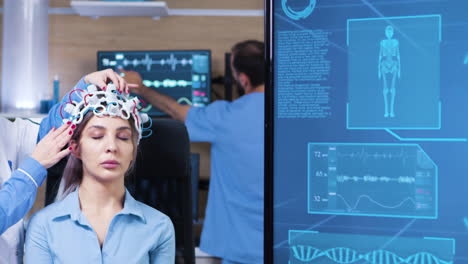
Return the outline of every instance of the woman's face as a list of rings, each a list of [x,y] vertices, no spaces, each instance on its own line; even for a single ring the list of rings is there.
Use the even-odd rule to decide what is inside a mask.
[[[77,150],[76,145],[72,145],[77,156],[82,160],[83,166],[84,177],[94,177],[97,181],[106,182],[112,181],[118,179],[123,178],[133,159],[135,147],[132,138],[132,131],[128,120],[125,120],[119,117],[111,117],[107,116],[101,117],[93,116],[86,125],[83,130],[80,138]]]

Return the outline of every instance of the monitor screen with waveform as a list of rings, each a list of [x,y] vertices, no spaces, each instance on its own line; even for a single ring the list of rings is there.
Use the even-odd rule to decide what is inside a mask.
[[[468,264],[468,115],[468,0],[439,1],[431,0],[402,1],[398,0],[274,0],[265,2],[266,69],[270,69],[265,91],[265,233],[264,263],[284,264]]]
[[[178,102],[182,104],[198,107],[203,107],[210,103],[211,79],[211,52],[208,50],[163,50],[159,51],[98,51],[97,55],[98,59],[98,70],[110,68],[116,71],[120,69],[136,71],[140,74],[144,85],[173,98]],[[162,116],[167,115],[149,104],[142,110],[153,116]]]
[[[309,213],[315,214],[375,216],[433,219],[437,218],[437,166],[417,144],[403,144],[395,145],[391,144],[333,143],[309,143],[309,150]]]

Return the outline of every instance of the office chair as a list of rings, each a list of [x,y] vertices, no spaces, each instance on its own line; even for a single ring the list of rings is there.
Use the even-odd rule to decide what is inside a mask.
[[[176,236],[176,263],[195,264],[194,247],[194,240],[192,216],[192,192],[190,154],[190,143],[185,125],[181,122],[169,119],[153,119],[152,129],[153,133],[149,138],[141,139],[134,172],[126,177],[126,187],[134,198],[162,212],[170,217],[174,225]],[[52,203],[56,195],[62,174],[66,164],[66,158],[48,170],[48,176],[46,188],[46,205]]]

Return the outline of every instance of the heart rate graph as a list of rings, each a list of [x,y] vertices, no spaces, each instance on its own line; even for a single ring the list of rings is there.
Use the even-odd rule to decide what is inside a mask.
[[[100,63],[104,67],[120,68],[130,70],[135,70],[139,72],[144,71],[148,72],[163,71],[167,71],[178,72],[183,71],[207,74],[209,71],[209,60],[208,56],[200,54],[192,54],[189,52],[160,52],[157,54],[153,52],[123,52],[119,53],[116,53],[111,56],[102,55]]]
[[[395,178],[387,177],[383,176],[379,177],[380,176],[364,175],[363,177],[355,176],[340,175],[338,176],[337,177],[337,181],[340,182],[354,181],[355,182],[363,181],[364,182],[388,182],[409,183],[414,183],[415,181],[415,177],[403,176],[402,176]]]
[[[183,57],[179,59],[171,52],[168,57],[158,58],[153,58],[148,54],[144,54],[144,57],[137,58],[137,57],[132,58],[128,58],[123,54],[116,54],[115,59],[105,58],[101,61],[103,65],[112,67],[118,65],[123,66],[123,68],[128,68],[128,66],[133,66],[134,69],[138,66],[142,66],[145,67],[146,71],[150,72],[153,66],[167,67],[171,69],[172,71],[176,71],[177,66],[191,66],[193,63],[192,58],[187,58]]]
[[[183,87],[187,87],[192,86],[192,82],[191,81],[181,80],[163,79],[165,80],[143,80],[142,82],[145,86],[149,87],[160,88],[168,88]]]
[[[455,240],[450,238],[435,238],[431,237],[421,238],[395,237],[343,234],[321,233],[313,231],[290,230],[289,234],[290,264],[327,264],[332,263],[345,264],[359,264],[363,263],[374,264],[453,264],[455,253]]]
[[[392,217],[425,218],[430,219],[437,218],[437,166],[417,144],[366,144],[344,143],[310,143],[308,147],[309,154],[308,173],[308,212],[312,214],[326,214]]]
[[[211,91],[211,52],[207,50],[159,50],[149,51],[98,51],[98,69],[104,69],[111,68],[115,71],[121,70],[130,71],[134,71],[140,74],[143,85],[175,99],[180,103],[190,105],[196,107],[202,107],[206,106],[210,103]],[[149,105],[143,109],[149,114],[153,116],[161,116],[166,114]],[[120,75],[131,74],[123,72]]]

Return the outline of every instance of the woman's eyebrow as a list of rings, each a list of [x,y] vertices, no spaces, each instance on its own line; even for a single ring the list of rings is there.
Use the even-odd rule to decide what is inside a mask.
[[[94,125],[92,126],[91,126],[87,129],[106,129],[105,127],[98,125]],[[130,130],[132,129],[128,126],[122,126],[120,127],[119,127],[115,130]]]
[[[90,129],[94,129],[92,128],[97,129],[101,129],[101,130],[105,129],[105,127],[98,125],[93,125],[89,127],[88,130]]]

